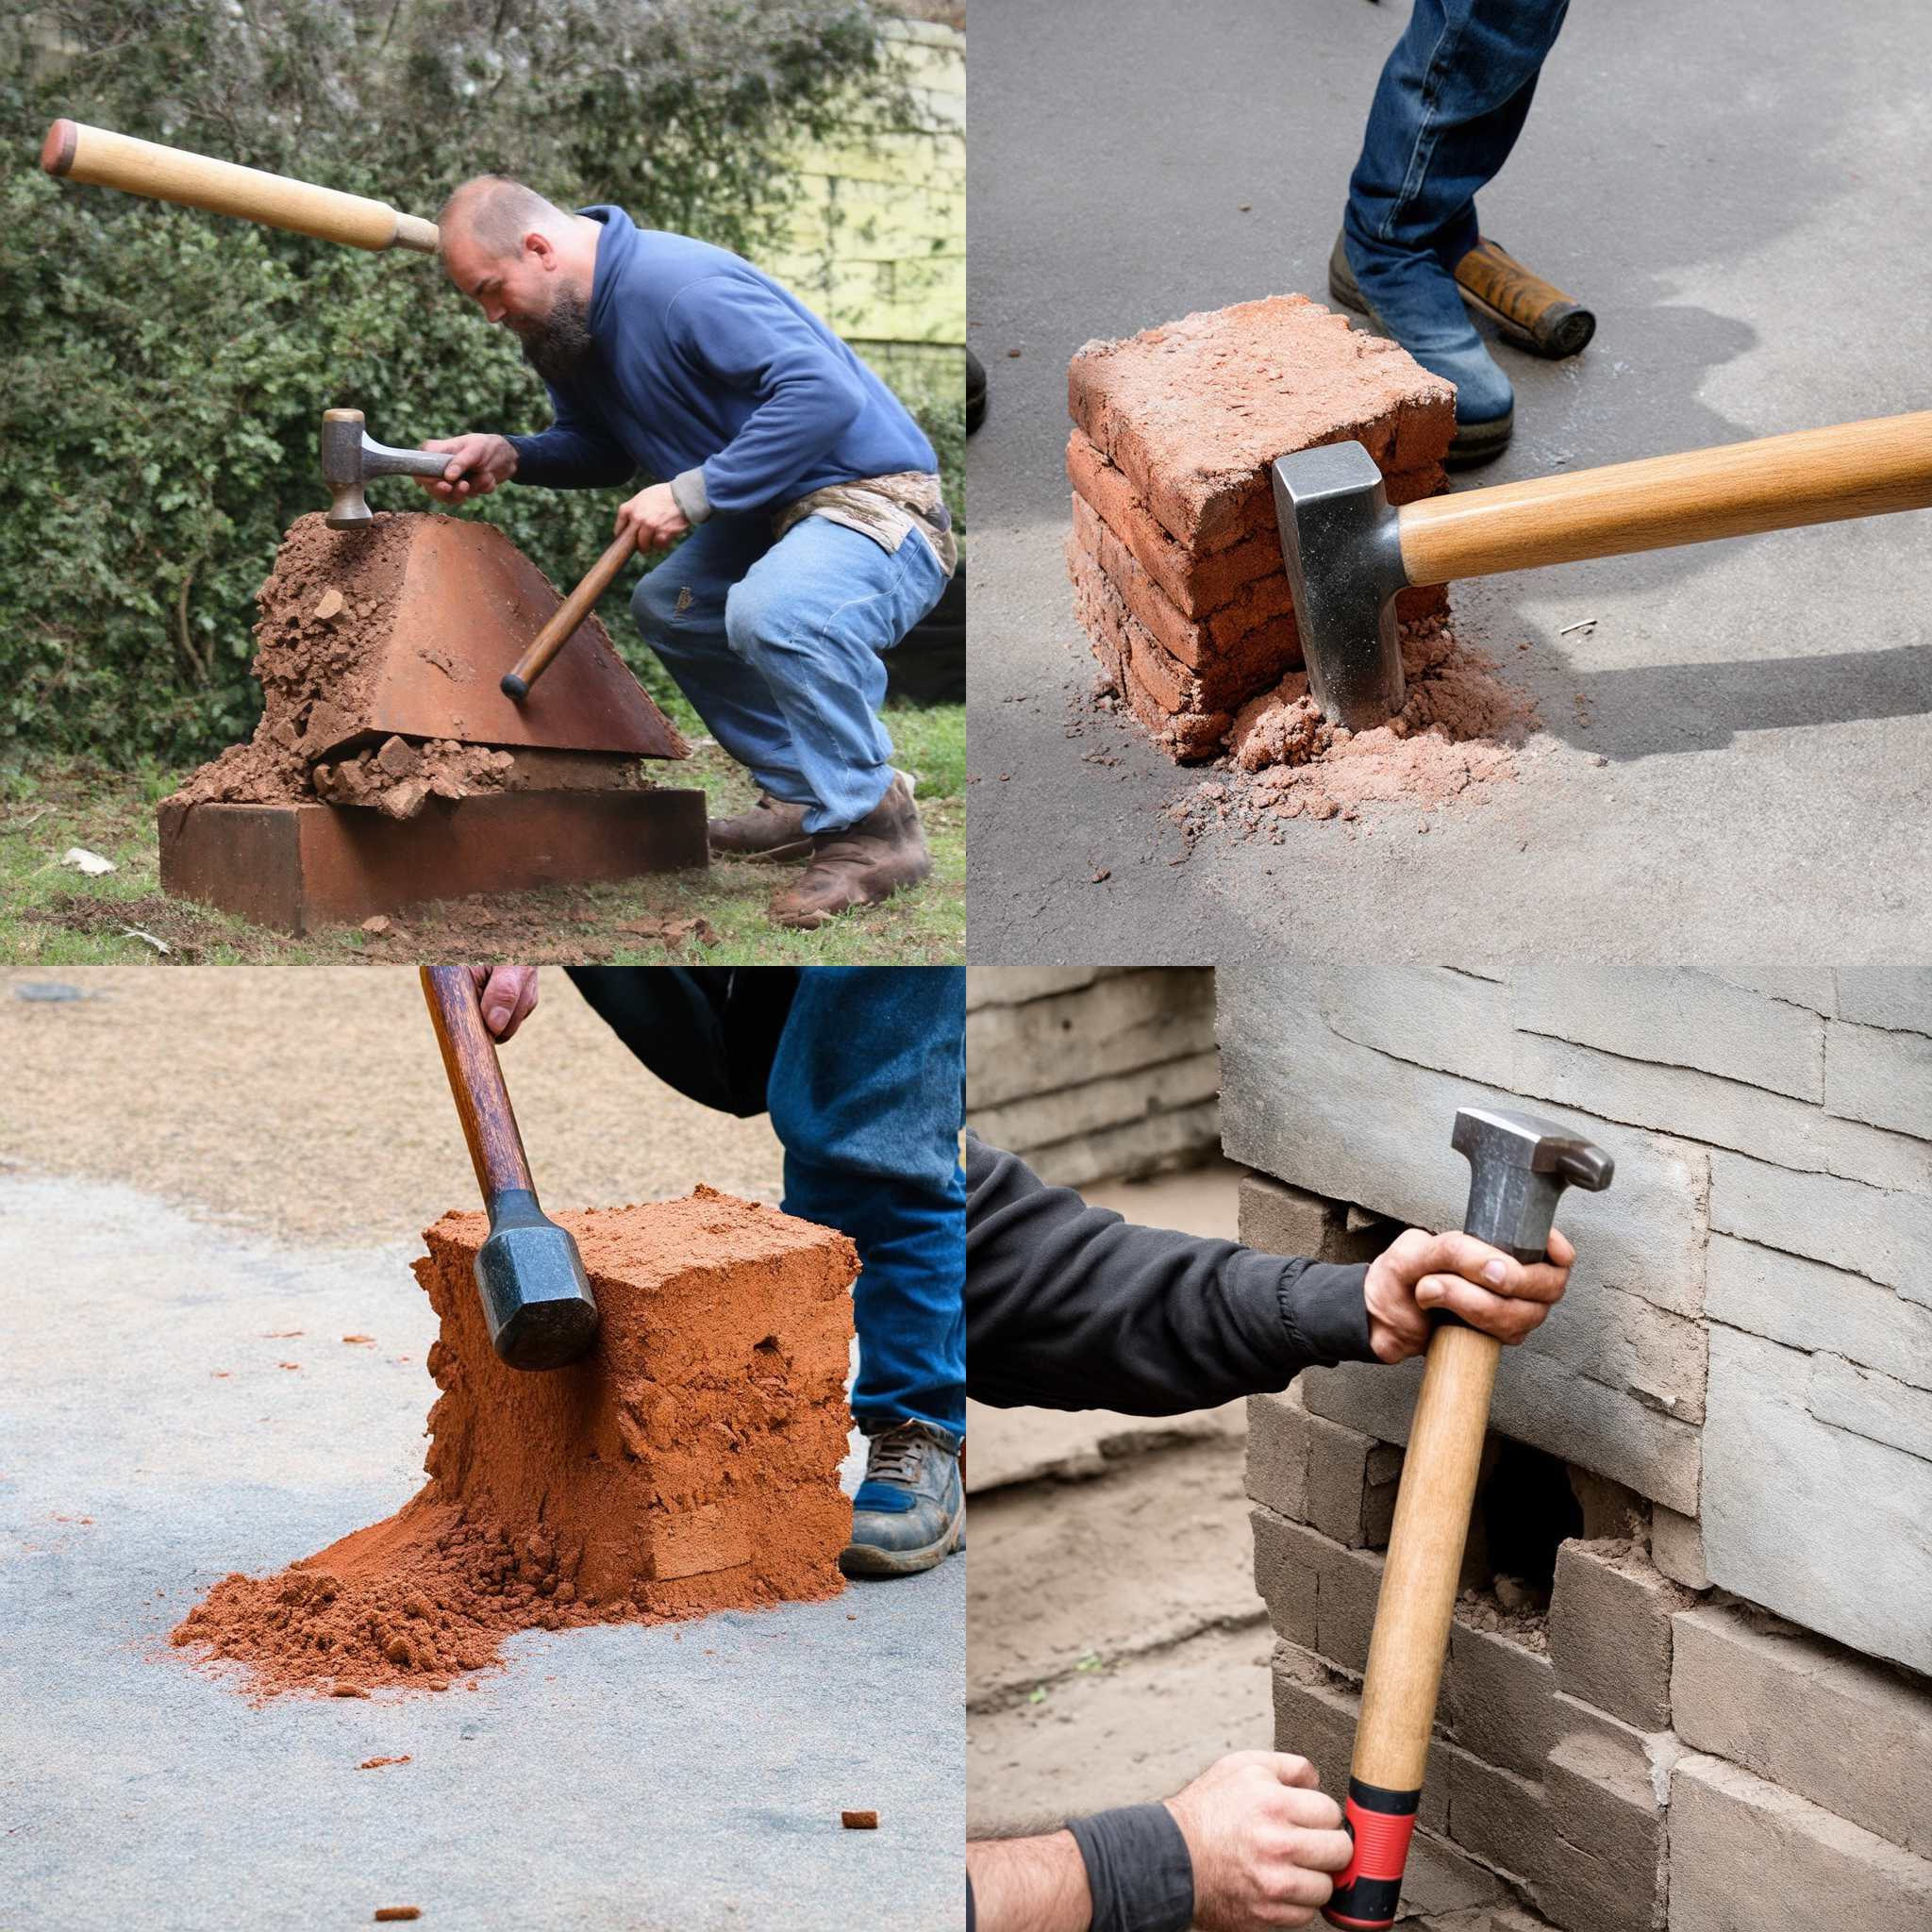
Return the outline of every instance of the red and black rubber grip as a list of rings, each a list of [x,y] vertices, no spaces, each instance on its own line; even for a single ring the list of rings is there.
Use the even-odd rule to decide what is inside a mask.
[[[1322,1913],[1328,1924],[1357,1932],[1379,1932],[1394,1924],[1407,1852],[1419,1805],[1420,1789],[1400,1793],[1351,1778],[1344,1806],[1345,1826],[1354,1841],[1354,1855],[1347,1869],[1337,1878],[1332,1898]]]

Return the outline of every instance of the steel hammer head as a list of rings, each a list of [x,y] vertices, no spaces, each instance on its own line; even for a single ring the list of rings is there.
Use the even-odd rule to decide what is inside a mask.
[[[1609,1185],[1615,1169],[1610,1155],[1558,1124],[1518,1112],[1473,1107],[1457,1110],[1451,1145],[1470,1160],[1473,1178],[1463,1230],[1526,1263],[1542,1261],[1558,1197],[1568,1185],[1597,1192]]]
[[[1329,722],[1357,731],[1381,725],[1401,709],[1407,694],[1392,598],[1407,582],[1402,564],[1397,512],[1388,504],[1380,470],[1362,443],[1348,441],[1295,452],[1274,462],[1273,479],[1283,556],[1292,597],[1293,612],[1311,693]]]
[[[590,1348],[597,1330],[598,1313],[576,1245],[569,1233],[542,1214],[533,1192],[506,1190],[491,1205],[491,1232],[478,1251],[474,1270],[493,1347],[501,1359],[518,1369],[547,1370],[576,1360]]]
[[[363,493],[366,481],[375,476],[397,474],[441,476],[451,461],[447,454],[395,448],[378,443],[367,435],[363,411],[346,408],[334,408],[324,411],[320,448],[322,475],[332,498],[325,522],[328,527],[341,529],[360,527],[373,520]]]

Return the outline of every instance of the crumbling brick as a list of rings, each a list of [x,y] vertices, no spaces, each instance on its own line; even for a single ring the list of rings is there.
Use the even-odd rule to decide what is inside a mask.
[[[1383,1559],[1374,1552],[1347,1549],[1304,1524],[1291,1522],[1258,1505],[1250,1514],[1255,1535],[1256,1587],[1266,1602],[1276,1634],[1358,1675],[1365,1665]]]
[[[1244,1174],[1238,1187],[1238,1223],[1240,1239],[1245,1245],[1286,1257],[1329,1258],[1328,1244],[1341,1233],[1342,1219],[1339,1205],[1260,1173]]]
[[[1246,1491],[1251,1498],[1290,1521],[1307,1522],[1307,1415],[1291,1388],[1287,1393],[1251,1396],[1247,1403]]]
[[[1547,1800],[1541,1783],[1496,1766],[1457,1746],[1442,1743],[1437,1749],[1446,1770],[1449,1791],[1447,1835],[1459,1846],[1489,1864],[1521,1878],[1542,1873],[1548,1864],[1550,1827]]]
[[[1651,1514],[1651,1559],[1663,1574],[1684,1587],[1699,1591],[1709,1589],[1712,1581],[1705,1559],[1701,1527],[1696,1518],[1681,1514],[1661,1505],[1653,1505]]]
[[[1673,1713],[1677,1732],[1696,1750],[1724,1757],[1921,1857],[1932,1857],[1932,1692],[1924,1684],[1750,1610],[1707,1604],[1674,1618]]]
[[[1452,1624],[1448,1671],[1441,1706],[1457,1743],[1487,1761],[1538,1778],[1554,1738],[1556,1675],[1551,1661],[1508,1631],[1481,1631],[1459,1620]]]
[[[1669,1923],[1673,1932],[1735,1932],[1739,1929],[1831,1924],[1858,1927],[1860,1932],[1921,1932],[1932,1919],[1932,1862],[1900,1849],[1872,1832],[1717,1757],[1690,1756],[1675,1767],[1671,1791]]]
[[[1280,455],[1322,443],[1357,439],[1384,468],[1391,502],[1411,501],[1439,488],[1453,421],[1453,392],[1393,344],[1350,331],[1344,320],[1296,295],[1196,315],[1123,341],[1089,343],[1073,360],[1069,406],[1077,425],[1067,448],[1075,527],[1067,553],[1078,614],[1107,672],[1158,746],[1177,758],[1199,758],[1224,734],[1233,712],[1301,662],[1269,470]],[[1422,587],[1398,597],[1398,612],[1407,620],[1447,608],[1442,587]]]
[[[1344,440],[1359,441],[1386,472],[1441,463],[1454,431],[1454,391],[1391,342],[1348,329],[1346,318],[1291,294],[1196,313],[1126,340],[1088,343],[1074,358],[1069,373],[1070,412],[1096,448],[1117,466],[1167,531],[1191,549],[1223,546],[1273,521],[1271,462],[1285,452]]]
[[[1665,1813],[1670,1770],[1682,1752],[1673,1733],[1644,1734],[1559,1693],[1554,1706],[1560,1735],[1546,1762],[1544,1776],[1552,1835],[1548,1866],[1537,1875],[1539,1901],[1567,1926],[1574,1920],[1604,1932],[1642,1932],[1662,1920],[1668,1867]]]
[[[1402,1463],[1402,1450],[1344,1425],[1312,1416],[1308,1418],[1307,1521],[1338,1543],[1352,1548],[1386,1549],[1389,1540]]]
[[[1695,1599],[1655,1569],[1638,1544],[1617,1541],[1591,1543],[1571,1540],[1558,1548],[1550,1623],[1551,1650],[1559,1689],[1646,1732],[1671,1726],[1672,1619]]]

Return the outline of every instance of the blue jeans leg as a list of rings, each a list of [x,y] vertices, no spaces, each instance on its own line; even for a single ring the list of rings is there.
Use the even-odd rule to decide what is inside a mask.
[[[1542,63],[1556,42],[1569,0],[1416,0],[1407,28],[1384,67],[1371,108],[1361,154],[1352,178],[1344,225],[1352,266],[1389,273],[1399,259],[1427,257],[1449,273],[1479,237],[1474,195],[1502,169],[1524,125]]]
[[[812,805],[803,823],[814,834],[853,824],[873,812],[892,782],[891,742],[877,714],[887,686],[883,657],[939,601],[946,577],[929,543],[912,532],[891,554],[866,535],[822,517],[809,515],[763,553],[727,594],[724,623],[730,648],[770,693]]]
[[[823,968],[802,972],[766,1090],[773,1124],[785,1150],[785,1210],[841,1230],[856,1242],[862,1265],[854,1294],[860,1362],[851,1402],[856,1421],[874,1431],[911,1418],[963,1435],[965,1389],[964,1265],[964,1179],[958,1156],[964,1082],[964,973],[960,968]]]
[[[814,796],[798,760],[776,697],[760,673],[732,651],[726,630],[726,608],[730,591],[772,544],[761,519],[716,517],[697,529],[641,579],[631,598],[631,611],[641,634],[727,754],[747,769],[763,791],[787,803],[811,805]]]

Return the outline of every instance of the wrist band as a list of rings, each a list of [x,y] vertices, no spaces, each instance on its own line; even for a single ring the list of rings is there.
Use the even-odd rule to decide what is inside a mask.
[[[1185,1932],[1193,1916],[1194,1893],[1191,1855],[1177,1822],[1164,1805],[1153,1803],[1110,1810],[1067,1824],[1085,1862],[1092,1908],[1090,1932]]]

